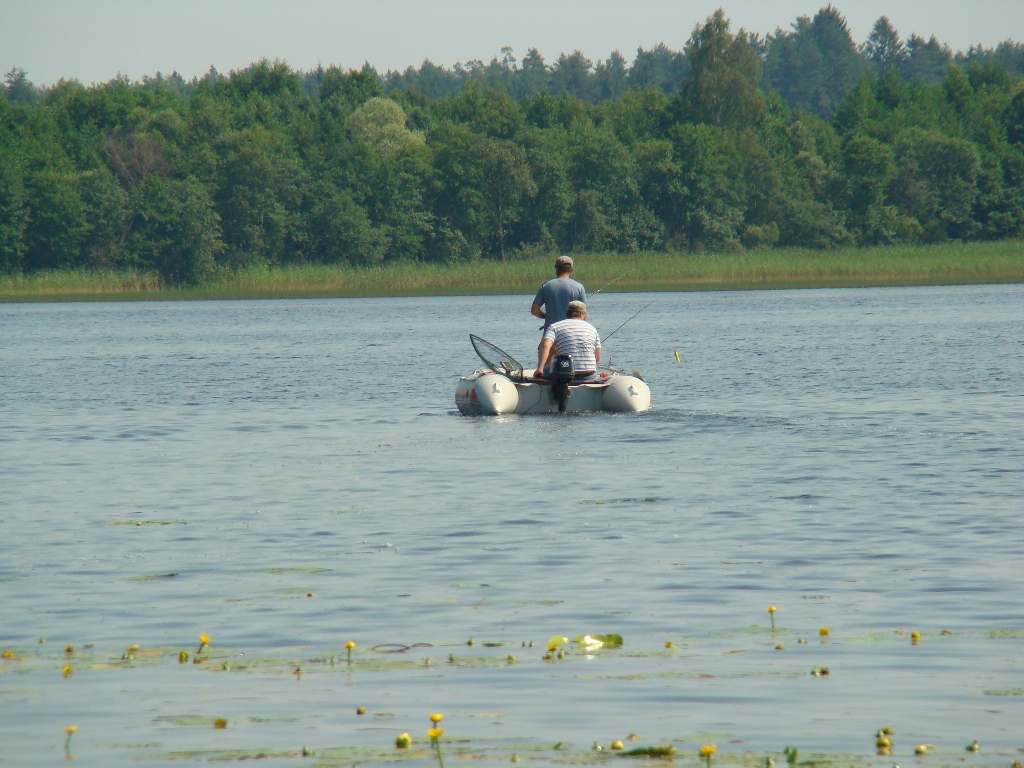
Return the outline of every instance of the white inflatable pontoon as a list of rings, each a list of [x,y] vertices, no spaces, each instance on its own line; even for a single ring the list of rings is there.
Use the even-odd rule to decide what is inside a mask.
[[[456,405],[461,413],[467,415],[487,415],[572,412],[644,412],[651,408],[650,388],[636,370],[629,374],[609,368],[599,370],[596,377],[586,380],[561,383],[555,380],[533,379],[534,370],[525,371],[520,364],[496,347],[471,334],[474,348],[488,366],[460,379],[455,396]]]

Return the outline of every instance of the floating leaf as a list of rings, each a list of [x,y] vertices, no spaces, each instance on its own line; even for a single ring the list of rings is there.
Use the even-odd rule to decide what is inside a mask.
[[[136,582],[157,580],[174,578],[179,574],[175,573],[167,573],[165,574],[159,574],[143,575],[127,578],[128,581],[136,581]]]
[[[618,757],[670,757],[676,754],[676,747],[670,744],[666,744],[648,747],[643,747],[621,752]]]
[[[621,635],[617,634],[589,634],[576,637],[572,642],[576,643],[587,650],[595,650],[601,648],[620,648],[623,644],[623,639]]]

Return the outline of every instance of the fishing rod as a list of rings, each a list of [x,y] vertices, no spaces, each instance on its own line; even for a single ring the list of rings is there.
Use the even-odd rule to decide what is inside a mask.
[[[606,341],[608,339],[629,322],[651,305],[655,302],[653,301],[647,304],[631,316],[619,326],[605,337],[604,337],[603,341]]]
[[[637,269],[634,267],[608,283],[603,286],[592,294],[591,296],[595,296],[600,293],[608,287],[623,278]]]

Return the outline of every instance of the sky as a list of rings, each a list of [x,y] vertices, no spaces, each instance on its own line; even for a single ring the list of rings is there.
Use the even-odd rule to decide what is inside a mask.
[[[681,50],[694,27],[721,6],[734,27],[764,34],[791,25],[799,15],[813,15],[827,0],[481,0],[105,0],[0,0],[0,71],[21,67],[36,85],[51,85],[63,77],[91,84],[123,75],[133,80],[160,72],[177,71],[187,79],[205,73],[211,65],[224,74],[263,58],[283,60],[299,71],[332,64],[347,69],[370,63],[380,72],[420,65],[426,59],[447,67],[474,59],[488,61],[509,45],[518,60],[533,46],[549,61],[578,49],[595,62],[618,50],[631,63],[638,47],[650,48],[660,43]],[[979,42],[991,48],[1004,39],[1024,40],[1024,0],[833,0],[850,25],[855,42],[863,42],[877,18],[885,14],[905,39],[913,32],[927,38],[932,35],[959,51]]]

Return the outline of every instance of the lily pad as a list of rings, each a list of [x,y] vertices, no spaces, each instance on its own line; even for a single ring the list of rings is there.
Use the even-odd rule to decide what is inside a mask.
[[[173,573],[157,574],[149,574],[132,577],[128,577],[126,581],[134,581],[138,582],[168,579],[178,576],[178,573]]]
[[[665,758],[674,756],[677,751],[676,747],[670,744],[665,744],[654,746],[637,748],[619,753],[619,757],[652,757]]]
[[[623,644],[623,639],[621,635],[617,634],[589,634],[573,638],[572,642],[576,643],[586,650],[596,650],[602,648],[620,648]]]

